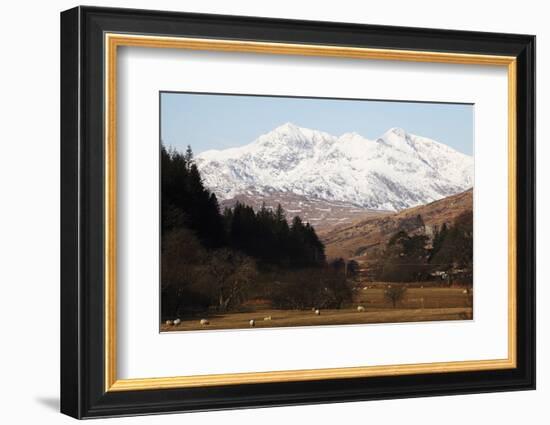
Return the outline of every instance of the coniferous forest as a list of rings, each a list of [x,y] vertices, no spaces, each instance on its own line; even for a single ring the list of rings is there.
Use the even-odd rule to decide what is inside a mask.
[[[448,225],[444,223],[441,227],[436,229],[432,237],[428,237],[425,233],[416,234],[401,230],[392,235],[385,247],[378,257],[376,278],[381,281],[396,282],[418,282],[432,279],[435,271],[452,278],[457,283],[472,284],[473,272],[473,216],[470,210],[457,216],[456,220]],[[422,217],[418,216],[416,220],[418,226],[423,227]]]
[[[313,306],[320,308],[340,308],[351,301],[352,293],[349,282],[355,268],[339,262],[327,263],[324,248],[313,227],[296,216],[289,220],[280,204],[274,209],[263,206],[256,212],[252,207],[240,203],[221,211],[215,195],[204,186],[190,147],[183,153],[161,147],[161,304],[163,317],[183,317],[210,312],[242,311],[250,303],[255,301],[268,302],[273,308],[290,309],[304,309]]]

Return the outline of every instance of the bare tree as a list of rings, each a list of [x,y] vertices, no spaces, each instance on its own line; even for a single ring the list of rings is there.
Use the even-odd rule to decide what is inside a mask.
[[[206,252],[194,234],[190,230],[183,228],[167,231],[162,240],[161,265],[161,309],[163,317],[170,317],[190,315],[206,310],[212,303],[207,293],[203,290],[206,279],[206,268],[204,264],[206,257]]]
[[[209,286],[212,296],[216,298],[216,303],[218,311],[226,311],[244,300],[248,291],[252,286],[257,273],[254,260],[238,252],[227,249],[221,249],[212,252],[209,257],[208,263],[209,269]]]
[[[388,287],[387,287],[385,291],[384,292],[384,296],[387,300],[391,302],[393,306],[393,308],[395,308],[397,304],[404,296],[408,288],[402,285],[393,285]]]
[[[189,284],[190,276],[189,271],[190,267],[201,263],[205,257],[205,252],[200,243],[191,231],[182,228],[169,231],[163,238],[162,243],[161,266],[161,282],[163,288],[173,285],[179,286]]]

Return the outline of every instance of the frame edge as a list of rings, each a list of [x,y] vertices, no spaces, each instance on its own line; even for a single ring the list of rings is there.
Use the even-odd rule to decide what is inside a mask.
[[[60,324],[60,412],[75,418],[82,418],[82,382],[80,372],[81,365],[80,324],[80,299],[79,258],[80,253],[79,240],[79,192],[80,96],[80,8],[76,7],[60,13],[60,67],[61,71],[60,92],[60,161],[61,165],[60,174],[61,210],[60,237],[61,252],[60,259],[60,301],[61,305]]]

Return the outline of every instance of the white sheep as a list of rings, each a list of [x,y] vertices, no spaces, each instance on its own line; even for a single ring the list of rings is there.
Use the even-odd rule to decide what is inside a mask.
[[[270,321],[272,320],[272,316],[267,316],[266,318],[265,316],[263,320],[266,321]]]
[[[165,324],[168,326],[172,326],[173,322],[170,320],[166,320]]]
[[[255,320],[253,319],[252,318],[249,322],[250,327],[255,327]]]
[[[174,320],[173,323],[175,326],[179,325],[181,322],[182,321],[178,318]]]
[[[210,324],[210,322],[206,319],[201,319],[200,322],[201,325],[205,326]]]
[[[363,312],[365,311],[365,307],[364,307],[360,305],[360,306],[357,307],[357,311],[359,312]]]
[[[314,315],[320,315],[320,310],[318,309],[316,309],[314,313],[316,314]]]

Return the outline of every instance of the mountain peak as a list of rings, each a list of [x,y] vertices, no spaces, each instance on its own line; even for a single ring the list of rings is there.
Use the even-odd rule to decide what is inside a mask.
[[[402,128],[398,127],[391,127],[387,132],[383,134],[392,134],[402,138],[404,138],[408,135],[407,131]]]
[[[295,132],[300,131],[301,128],[291,122],[287,122],[285,123],[280,125],[275,128],[272,132],[282,133]]]
[[[339,141],[345,142],[347,141],[351,141],[357,139],[363,139],[363,138],[359,133],[355,132],[348,132],[343,134],[339,137]]]
[[[271,147],[271,149],[275,149],[283,143],[287,145],[293,145],[297,143],[299,144],[304,138],[303,129],[290,122],[287,122],[278,126],[272,130],[263,134],[256,139],[252,144],[267,147]]]
[[[394,127],[389,129],[381,136],[377,140],[377,142],[387,146],[391,146],[397,149],[402,150],[408,150],[412,148],[414,144],[413,140],[415,136],[410,134],[402,128],[398,127]]]
[[[206,186],[222,199],[229,199],[240,194],[252,192],[261,194],[278,192],[332,201],[345,202],[372,209],[385,210],[397,210],[433,201],[470,188],[473,184],[473,158],[432,140],[411,134],[400,128],[395,127],[388,130],[376,141],[365,138],[355,132],[345,133],[339,137],[317,130],[300,127],[290,122],[286,122],[270,132],[262,135],[252,143],[235,148],[198,155],[198,165]]]
[[[259,137],[253,144],[268,146],[272,149],[279,150],[283,145],[296,152],[300,151],[305,155],[313,154],[316,149],[321,147],[333,144],[338,138],[322,131],[301,127],[291,122],[286,122],[273,130]]]
[[[292,122],[288,121],[280,125],[278,128],[291,129],[298,129],[299,127],[297,125]]]

